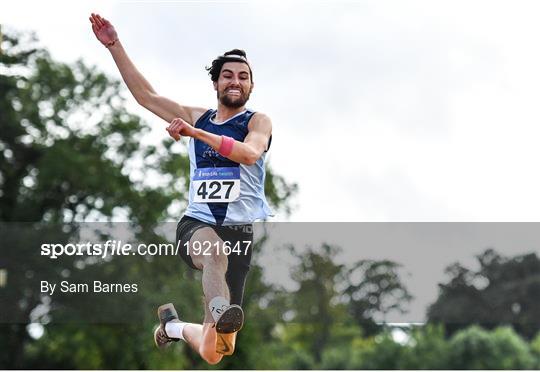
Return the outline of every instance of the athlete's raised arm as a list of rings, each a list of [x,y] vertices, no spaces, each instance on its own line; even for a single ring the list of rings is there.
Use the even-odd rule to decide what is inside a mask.
[[[119,39],[116,30],[109,21],[97,14],[92,13],[89,19],[91,23],[94,34],[101,43],[108,48],[122,76],[130,91],[138,103],[169,123],[175,118],[180,117],[188,123],[194,125],[197,119],[207,110],[203,108],[186,106],[177,103],[156,93],[151,85],[137,69],[128,56]]]

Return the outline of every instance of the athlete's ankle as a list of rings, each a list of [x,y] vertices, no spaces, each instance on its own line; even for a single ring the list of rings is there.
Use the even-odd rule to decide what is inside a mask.
[[[187,323],[179,320],[174,319],[170,321],[165,324],[165,332],[169,338],[177,338],[182,340],[185,341],[185,339],[183,333],[184,328]]]
[[[211,314],[215,322],[216,321],[217,322],[219,318],[220,318],[222,314],[230,305],[230,304],[229,300],[224,297],[220,296],[218,296],[211,299],[208,306]]]

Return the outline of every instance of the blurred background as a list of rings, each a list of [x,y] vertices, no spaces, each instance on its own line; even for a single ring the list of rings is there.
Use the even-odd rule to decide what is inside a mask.
[[[5,2],[0,12],[0,248],[0,369],[205,369],[209,367],[182,343],[163,353],[156,350],[151,339],[155,306],[170,300],[164,294],[177,294],[176,305],[188,321],[198,322],[202,313],[200,276],[171,258],[127,258],[110,262],[110,275],[143,282],[146,286],[125,305],[140,306],[142,322],[117,324],[70,322],[65,300],[41,295],[34,282],[45,274],[74,279],[91,276],[95,266],[72,260],[46,265],[34,254],[45,237],[68,241],[77,235],[78,222],[127,222],[142,242],[165,240],[156,230],[160,223],[178,221],[185,205],[189,176],[185,142],[175,143],[166,136],[165,123],[138,107],[123,84],[108,52],[94,39],[87,16],[98,11],[114,24],[131,58],[160,94],[189,105],[213,107],[216,99],[204,67],[216,56],[234,47],[245,49],[253,65],[255,88],[249,107],[266,113],[273,119],[274,135],[265,190],[279,222],[441,222],[464,221],[535,222],[539,216],[538,138],[540,113],[537,108],[540,54],[536,45],[538,4],[531,1],[316,1],[223,1]],[[238,340],[237,352],[214,369],[540,369],[540,324],[540,263],[536,248],[517,245],[506,251],[484,245],[463,247],[436,264],[418,255],[417,263],[438,268],[430,279],[433,295],[422,305],[422,316],[398,323],[385,321],[390,313],[407,313],[418,296],[404,260],[358,255],[344,259],[352,248],[333,244],[297,244],[278,251],[286,262],[286,285],[269,277],[269,257],[276,248],[263,235],[257,244],[244,300],[248,321]],[[88,303],[88,313],[105,311],[96,304]]]

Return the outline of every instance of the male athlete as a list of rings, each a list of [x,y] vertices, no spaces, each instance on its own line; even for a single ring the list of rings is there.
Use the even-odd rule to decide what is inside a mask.
[[[264,165],[265,154],[270,145],[272,127],[270,119],[263,114],[248,110],[244,107],[253,89],[253,75],[244,51],[236,49],[216,58],[207,69],[217,93],[217,110],[182,105],[159,95],[132,63],[122,45],[114,28],[109,21],[96,14],[92,14],[90,20],[93,31],[97,38],[110,52],[127,86],[138,103],[169,123],[166,129],[171,137],[178,141],[182,136],[189,137],[190,181],[189,203],[185,214],[177,225],[176,239],[181,248],[183,260],[193,269],[202,270],[202,281],[205,300],[205,317],[202,325],[182,322],[172,304],[163,305],[158,308],[159,326],[154,333],[154,341],[158,347],[165,347],[175,341],[184,340],[210,364],[218,364],[224,355],[230,355],[234,350],[236,333],[242,328],[244,318],[242,307],[244,286],[251,259],[252,225],[255,220],[268,218],[270,212],[264,193],[265,170]]]

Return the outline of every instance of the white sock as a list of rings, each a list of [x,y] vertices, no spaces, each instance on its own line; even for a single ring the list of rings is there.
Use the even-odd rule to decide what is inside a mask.
[[[171,338],[178,338],[185,341],[183,334],[183,332],[184,326],[188,323],[184,322],[167,322],[165,325],[165,331],[167,335]]]
[[[230,305],[229,301],[225,298],[221,296],[217,296],[217,297],[212,298],[209,303],[209,309],[211,312],[213,318],[217,323],[217,321],[221,316],[221,315]]]

